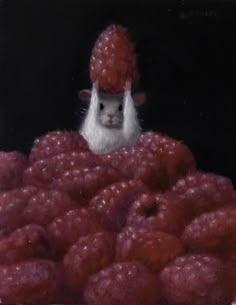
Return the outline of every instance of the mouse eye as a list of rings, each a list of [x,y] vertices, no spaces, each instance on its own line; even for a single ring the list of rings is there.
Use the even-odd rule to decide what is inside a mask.
[[[121,111],[123,110],[123,108],[122,104],[120,104],[118,110]]]
[[[104,107],[103,103],[100,103],[100,110],[103,110],[104,108]]]

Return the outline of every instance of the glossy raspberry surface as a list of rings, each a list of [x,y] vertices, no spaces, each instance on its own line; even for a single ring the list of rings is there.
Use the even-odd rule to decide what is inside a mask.
[[[148,267],[151,271],[159,271],[168,263],[184,253],[184,248],[180,240],[172,235],[165,233],[157,231],[150,231],[143,229],[138,230],[132,227],[127,227],[117,236],[116,259],[118,261],[133,261],[133,260],[141,262]]]
[[[1,301],[6,304],[50,304],[54,300],[55,300],[58,293],[59,283],[56,265],[52,261],[42,260],[35,260],[9,265],[0,265],[0,291]]]
[[[114,231],[118,231],[124,226],[126,222],[127,212],[131,204],[139,194],[145,192],[146,188],[141,182],[133,180],[129,180],[110,185],[106,188],[105,188],[94,197],[90,202],[90,208],[96,213],[103,224],[108,230]]]
[[[91,56],[90,65],[90,78],[92,82],[98,81],[99,87],[102,91],[117,94],[123,94],[126,81],[130,81],[134,88],[137,84],[138,80],[138,72],[135,52],[134,51],[134,46],[130,39],[127,29],[120,25],[113,24],[107,27],[100,35],[95,43]]]
[[[69,249],[64,258],[64,272],[66,280],[67,286],[75,291],[80,291],[90,276],[111,264],[114,259],[115,251],[115,247],[116,237],[114,234],[107,232],[100,232],[82,237]]]
[[[96,304],[97,305],[119,305],[123,304],[130,305],[157,305],[159,298],[159,289],[157,277],[149,271],[142,264],[135,262],[129,262],[125,263],[117,263],[110,266],[101,271],[90,278],[85,289],[85,299],[88,305]]]
[[[235,204],[211,212],[205,213],[198,217],[193,220],[193,222],[188,225],[183,233],[182,238],[184,242],[192,251],[197,252],[211,252],[220,254],[221,253],[225,253],[233,251],[236,252],[236,206]]]
[[[24,185],[33,185],[39,187],[43,187],[45,188],[50,187],[54,180],[59,177],[63,175],[66,171],[71,170],[78,170],[84,168],[94,167],[101,164],[101,159],[97,156],[90,152],[86,151],[74,151],[70,152],[64,153],[59,154],[47,159],[39,160],[35,162],[25,170],[23,177],[23,181]]]
[[[60,251],[64,251],[71,245],[77,241],[81,237],[93,233],[104,231],[104,229],[101,224],[99,219],[94,213],[94,212],[85,208],[77,208],[69,211],[61,217],[55,218],[52,223],[48,227],[48,233],[54,247]]]
[[[160,274],[160,279],[162,288],[162,292],[165,296],[170,304],[191,304],[195,305],[206,304],[228,304],[228,300],[224,290],[224,266],[221,260],[211,256],[201,255],[187,255],[185,256],[179,257],[164,268]]]
[[[29,158],[32,163],[38,160],[46,159],[59,154],[62,153],[78,151],[89,151],[88,146],[86,142],[82,136],[78,132],[70,131],[72,132],[66,131],[53,131],[36,139],[33,144]]]
[[[15,263],[28,260],[28,259],[41,258],[50,258],[52,254],[52,250],[45,230],[41,227],[36,225],[28,225],[23,227],[16,230],[8,236],[0,240],[0,264],[8,264]]]

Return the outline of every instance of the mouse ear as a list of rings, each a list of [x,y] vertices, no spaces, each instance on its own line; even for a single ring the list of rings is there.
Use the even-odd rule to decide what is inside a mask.
[[[142,92],[140,93],[135,93],[132,97],[135,105],[138,106],[143,105],[146,101],[146,94]]]
[[[85,102],[89,102],[91,97],[91,90],[87,89],[82,89],[84,90],[79,91],[78,96],[81,101]]]

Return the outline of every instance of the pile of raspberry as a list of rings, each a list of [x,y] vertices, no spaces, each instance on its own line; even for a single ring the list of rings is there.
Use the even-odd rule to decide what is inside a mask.
[[[0,152],[0,302],[8,304],[53,304],[114,305],[231,305],[236,298],[236,195],[230,179],[211,173],[204,173],[197,170],[192,153],[183,143],[155,132],[143,132],[133,148],[123,148],[106,155],[95,155],[90,151],[86,142],[78,132],[56,131],[37,138],[28,157],[18,152]]]

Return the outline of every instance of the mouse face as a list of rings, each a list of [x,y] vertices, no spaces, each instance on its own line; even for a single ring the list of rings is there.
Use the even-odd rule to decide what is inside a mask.
[[[123,101],[122,97],[114,96],[107,96],[101,95],[99,96],[98,115],[98,120],[101,125],[108,128],[112,128],[121,129],[123,124]]]

